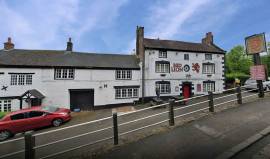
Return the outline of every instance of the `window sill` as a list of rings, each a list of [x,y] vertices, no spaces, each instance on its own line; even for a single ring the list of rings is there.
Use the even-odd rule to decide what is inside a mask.
[[[138,97],[127,97],[123,98],[114,98],[117,99],[129,99],[140,98]]]

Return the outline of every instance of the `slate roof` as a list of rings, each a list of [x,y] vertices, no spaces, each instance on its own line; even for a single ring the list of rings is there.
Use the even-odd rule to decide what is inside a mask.
[[[64,67],[87,68],[94,68],[113,69],[118,68],[135,69],[139,69],[138,61],[135,55],[131,55],[109,54],[87,53],[75,52],[67,52],[63,50],[62,51],[52,50],[32,50],[15,49],[7,51],[0,49],[0,67],[29,67]]]
[[[226,52],[214,44],[211,46],[206,44],[198,43],[187,42],[179,41],[168,40],[152,39],[144,38],[144,45],[146,48],[155,49],[161,49],[174,50],[181,51],[194,52],[213,53],[219,53],[223,54]]]

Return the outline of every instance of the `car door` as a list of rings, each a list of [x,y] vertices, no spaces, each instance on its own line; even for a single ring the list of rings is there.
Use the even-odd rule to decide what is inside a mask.
[[[39,128],[46,126],[48,126],[46,118],[46,116],[45,112],[39,111],[31,111],[29,112],[28,113],[29,125],[31,130]]]
[[[19,114],[15,114],[11,116],[10,117],[12,121],[11,120],[11,124],[13,128],[14,133],[17,133],[27,131],[29,130],[29,124],[28,120],[26,116],[26,113],[17,113]]]

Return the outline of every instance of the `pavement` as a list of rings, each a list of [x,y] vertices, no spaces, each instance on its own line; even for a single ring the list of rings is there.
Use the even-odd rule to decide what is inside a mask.
[[[36,154],[37,158],[43,157],[55,153],[82,145],[112,136],[112,129],[108,129],[108,130],[100,132],[82,136],[78,138],[63,141],[56,144],[41,148],[36,150]],[[77,135],[86,133],[107,127],[112,127],[112,119],[98,122],[73,128],[55,132],[39,136],[36,137],[36,146],[45,144]],[[68,152],[62,155],[59,155],[58,158],[95,158],[97,152],[101,152],[114,148],[112,139],[107,141],[97,144],[91,146],[83,147],[78,150]],[[185,132],[187,136],[194,136],[193,140],[203,138],[212,135],[218,137],[224,129],[229,131],[231,127],[226,125],[225,121],[229,120],[225,116],[223,120],[218,120],[215,124],[218,128],[198,124],[192,128],[196,130],[204,131],[205,133],[201,134],[197,132],[186,128],[186,125],[183,126],[183,132]],[[135,132],[131,134],[121,136],[119,142],[120,145],[124,145],[128,143],[137,141],[145,137],[170,131],[173,127],[169,127],[167,122],[157,126]],[[128,131],[164,120],[168,118],[168,113],[164,113],[164,114],[157,116],[119,127],[119,134]],[[118,122],[119,124],[140,118],[163,112],[167,111],[166,107],[158,109],[150,109],[146,111],[143,111],[124,116],[118,117]],[[20,140],[15,142],[3,144],[0,144],[0,155],[5,154],[24,149],[24,140]],[[177,118],[176,125],[181,125],[206,115],[213,116],[206,110],[204,111]],[[175,111],[175,116],[190,112],[199,109],[208,107],[208,102],[188,108]],[[98,110],[95,116],[88,118],[84,117],[81,122],[85,121],[85,119],[89,119],[89,121],[101,118],[107,115],[111,117],[111,110],[105,110],[105,114]],[[235,98],[235,95],[213,101],[215,104],[228,101]],[[235,102],[230,102],[232,103],[222,105],[216,110],[225,109],[228,107],[235,106]],[[242,101],[247,104],[251,101],[258,100],[256,95],[251,98],[247,98]],[[196,99],[188,102],[191,104],[207,100],[207,97]],[[49,128],[33,132],[36,134],[50,130],[54,130],[56,128]],[[24,158],[23,152],[22,154],[15,155],[9,158]],[[75,120],[63,125],[64,127],[71,124],[75,124],[79,121]],[[257,93],[253,92],[243,94],[243,97]],[[253,119],[251,115],[250,120]],[[136,109],[140,109],[137,106]],[[171,142],[176,142],[177,140]]]
[[[180,159],[186,159],[216,158],[225,152],[253,137],[259,133],[270,125],[270,98],[265,98],[257,101],[246,103],[234,108],[230,109],[211,115],[176,128],[166,133],[151,136],[128,145],[120,146],[108,152],[95,157],[97,159],[117,158],[118,159],[124,158],[135,159]],[[269,153],[269,146],[261,151]]]

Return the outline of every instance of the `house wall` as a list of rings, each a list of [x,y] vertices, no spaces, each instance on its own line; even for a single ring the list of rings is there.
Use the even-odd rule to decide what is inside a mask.
[[[182,82],[192,82],[193,86],[193,94],[205,94],[208,92],[198,91],[197,88],[197,84],[201,84],[201,90],[203,90],[203,81],[207,81],[209,80],[215,82],[215,93],[221,93],[224,88],[224,54],[212,54],[212,60],[205,60],[205,53],[186,52],[174,51],[167,51],[167,58],[159,58],[159,50],[150,49],[146,49],[145,52],[145,93],[146,97],[156,96],[155,83],[157,81],[170,81],[171,85],[171,93],[167,94],[161,94],[161,96],[167,96],[178,95],[183,92],[181,90],[182,86]],[[155,69],[155,65],[156,61],[170,61],[170,73],[156,73]],[[202,73],[202,64],[209,62],[215,64],[215,74],[209,75]],[[190,70],[186,72],[185,71],[173,72],[173,65],[175,63],[184,65],[188,65],[190,68]],[[199,72],[194,71],[192,66],[197,63],[200,67]],[[189,54],[189,60],[184,60],[184,54]]]
[[[115,80],[115,70],[105,70],[83,69],[75,69],[75,78],[72,80],[54,80],[54,68],[43,68],[45,69],[37,68],[0,68],[0,72],[2,72],[5,74],[0,74],[0,87],[4,86],[8,86],[8,89],[5,91],[0,89],[0,98],[16,96],[20,96],[28,90],[32,89],[36,89],[42,93],[46,97],[42,100],[44,105],[51,105],[63,107],[70,108],[70,100],[69,89],[94,89],[94,104],[96,107],[109,104],[127,103],[131,103],[135,100],[138,100],[138,98],[123,99],[115,99],[115,91],[114,86],[124,86],[135,85],[139,86],[140,70],[132,70],[132,80]],[[18,73],[34,73],[33,76],[32,85],[10,85],[11,78],[9,72]],[[12,110],[19,109],[19,100],[15,99],[12,102]],[[28,107],[27,103],[23,102],[23,108]],[[105,84],[108,87],[104,87]]]

